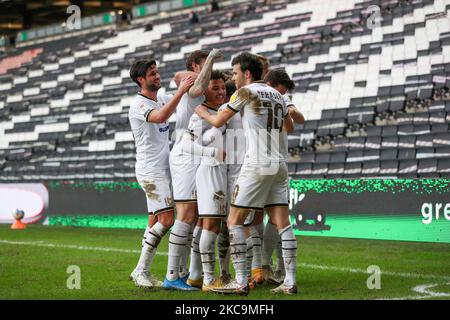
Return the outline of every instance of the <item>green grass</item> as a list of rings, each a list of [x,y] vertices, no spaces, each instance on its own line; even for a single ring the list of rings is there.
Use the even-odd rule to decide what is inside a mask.
[[[0,299],[215,299],[369,299],[419,296],[423,295],[412,290],[415,286],[427,284],[437,284],[430,291],[448,294],[442,299],[450,299],[450,244],[441,244],[413,242],[401,242],[301,236],[299,240],[298,269],[297,273],[299,293],[295,296],[272,296],[269,291],[271,286],[267,285],[259,286],[246,297],[226,296],[196,292],[192,293],[158,290],[151,291],[137,288],[127,280],[137,261],[143,231],[130,229],[104,229],[29,225],[26,230],[11,230],[7,225],[0,225]],[[381,290],[368,290],[366,283],[369,276],[365,271],[369,265],[378,265],[382,271],[381,280]],[[65,284],[70,276],[66,271],[69,265],[78,265],[81,270],[81,290],[69,290]],[[165,276],[167,255],[156,255],[152,270],[161,279]],[[84,250],[63,246],[103,247],[126,250],[124,252]],[[167,235],[162,242],[158,250],[167,253]],[[52,243],[61,247],[49,247]],[[25,244],[33,243],[41,246]]]

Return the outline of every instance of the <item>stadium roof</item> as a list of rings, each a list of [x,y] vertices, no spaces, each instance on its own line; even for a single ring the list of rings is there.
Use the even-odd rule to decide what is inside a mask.
[[[55,23],[65,21],[69,16],[66,12],[68,6],[73,5],[78,5],[81,10],[82,17],[105,12],[123,10],[129,9],[133,6],[141,3],[152,2],[148,0],[130,0],[126,1],[110,0],[93,1],[75,0],[7,0],[0,0],[0,35],[14,35],[21,30],[44,26]]]

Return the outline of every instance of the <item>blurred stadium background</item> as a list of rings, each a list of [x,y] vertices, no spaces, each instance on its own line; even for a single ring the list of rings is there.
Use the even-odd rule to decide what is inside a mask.
[[[219,48],[225,59],[214,67],[228,70],[233,55],[243,50],[265,55],[273,67],[284,67],[296,84],[290,96],[307,120],[289,136],[291,191],[291,217],[298,235],[431,242],[427,244],[362,242],[304,237],[299,258],[307,298],[375,298],[407,296],[416,279],[448,280],[450,231],[450,144],[450,2],[446,0],[338,0],[261,0],[209,1],[205,0],[127,1],[0,0],[0,224],[0,259],[14,254],[23,258],[3,261],[3,267],[17,270],[17,263],[38,268],[42,279],[55,275],[54,265],[72,263],[64,250],[103,250],[101,246],[115,246],[115,255],[96,253],[96,259],[82,251],[73,256],[89,265],[96,276],[88,285],[91,291],[68,297],[146,298],[124,281],[116,292],[116,278],[103,278],[102,265],[109,264],[124,280],[133,263],[128,254],[134,253],[147,220],[144,194],[134,180],[135,148],[128,120],[129,103],[139,89],[129,78],[129,66],[136,57],[153,57],[158,61],[164,92],[176,89],[172,79],[175,72],[185,69],[185,58],[192,50]],[[389,273],[396,288],[378,293],[361,290],[356,280],[374,260],[381,266],[398,272]],[[1,294],[3,298],[37,298],[43,286],[22,287],[20,283],[29,276],[10,273],[3,278],[3,284],[15,290]],[[25,235],[8,230],[16,209],[25,210],[24,223],[35,223]],[[140,229],[136,230],[48,228],[38,224]],[[325,294],[314,283],[317,270],[330,281]],[[44,286],[48,298],[67,297],[49,284]],[[414,290],[428,298],[450,297],[447,286],[441,295]],[[163,274],[166,266],[160,261],[155,274]],[[47,255],[48,246],[62,250],[57,254]],[[339,278],[351,286],[343,291]],[[107,282],[111,290],[98,291]],[[170,131],[174,130],[174,115],[170,120]],[[45,256],[49,264],[41,263],[41,256]],[[174,298],[196,298],[180,294]],[[346,279],[339,274],[348,271]],[[408,261],[409,270],[401,261]],[[194,11],[198,20],[191,18]]]

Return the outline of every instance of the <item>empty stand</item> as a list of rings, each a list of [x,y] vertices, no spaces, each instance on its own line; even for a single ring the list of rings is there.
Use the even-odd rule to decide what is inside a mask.
[[[127,117],[130,102],[138,89],[129,78],[130,62],[139,57],[153,57],[158,61],[162,80],[162,92],[170,92],[176,87],[171,80],[174,73],[185,68],[185,58],[192,50],[218,48],[224,52],[224,61],[217,64],[217,68],[229,68],[232,55],[246,50],[266,55],[274,66],[284,66],[297,85],[291,98],[305,116],[306,122],[289,135],[289,172],[292,177],[307,178],[402,177],[450,177],[450,24],[448,18],[450,7],[445,0],[403,1],[316,0],[294,1],[273,1],[271,6],[261,0],[229,2],[218,12],[200,11],[200,23],[194,26],[189,24],[189,14],[183,11],[173,17],[154,20],[152,29],[140,22],[125,29],[88,33],[73,38],[41,43],[39,47],[26,48],[2,58],[0,65],[0,181],[97,180],[134,180],[134,144]],[[380,27],[368,28],[366,8],[371,5],[380,5],[382,18]]]

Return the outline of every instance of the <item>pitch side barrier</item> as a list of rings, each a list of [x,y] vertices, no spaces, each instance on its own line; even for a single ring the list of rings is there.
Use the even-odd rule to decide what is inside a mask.
[[[292,179],[290,183],[289,195],[290,201],[290,216],[296,235],[373,239],[411,241],[438,242],[450,243],[450,179],[332,179],[298,180]],[[48,192],[48,206],[45,206],[45,217],[38,221],[54,225],[124,228],[144,228],[147,222],[145,195],[136,181],[131,180],[123,182],[51,182],[44,185]],[[12,217],[14,206],[6,216]]]
[[[450,243],[450,179],[319,179],[315,180],[290,180],[290,205],[291,221],[297,231],[297,235],[315,235],[337,237],[411,241],[440,242]]]

